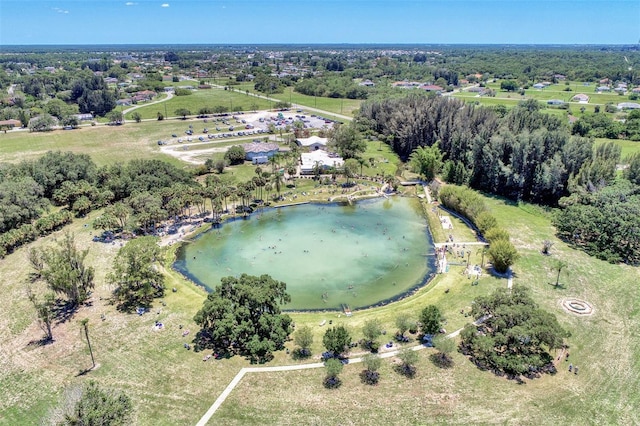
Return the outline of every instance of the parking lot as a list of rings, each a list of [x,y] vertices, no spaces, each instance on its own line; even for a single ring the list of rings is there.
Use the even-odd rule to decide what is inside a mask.
[[[335,122],[330,119],[314,114],[308,114],[303,110],[274,112],[266,111],[251,113],[245,113],[239,112],[220,115],[204,116],[194,119],[185,120],[185,129],[183,134],[173,134],[166,139],[157,141],[159,145],[166,145],[176,143],[203,142],[218,139],[241,138],[249,136],[266,135],[294,128],[296,122],[302,123],[302,128],[316,130],[332,128]]]

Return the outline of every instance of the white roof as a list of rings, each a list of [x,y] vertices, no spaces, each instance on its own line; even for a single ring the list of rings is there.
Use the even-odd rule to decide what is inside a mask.
[[[328,167],[340,167],[345,162],[342,158],[336,155],[330,154],[325,151],[321,150],[317,150],[309,153],[301,153],[302,166],[301,167],[302,171],[312,171],[317,161],[321,166]]]
[[[301,146],[305,146],[306,147],[310,146],[314,144],[320,144],[326,146],[328,139],[313,135],[313,136],[306,138],[298,138],[297,141]]]

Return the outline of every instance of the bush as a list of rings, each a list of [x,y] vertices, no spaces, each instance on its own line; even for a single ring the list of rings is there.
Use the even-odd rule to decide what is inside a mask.
[[[490,243],[501,240],[509,241],[510,239],[509,233],[503,228],[493,227],[486,232],[484,236],[486,240]]]
[[[513,263],[517,260],[519,256],[515,248],[511,242],[507,240],[502,239],[492,242],[487,253],[492,262],[494,269],[500,273],[505,273]]]
[[[230,165],[236,165],[241,164],[245,161],[246,153],[243,147],[239,145],[234,145],[229,148],[225,154],[224,159],[227,160]]]

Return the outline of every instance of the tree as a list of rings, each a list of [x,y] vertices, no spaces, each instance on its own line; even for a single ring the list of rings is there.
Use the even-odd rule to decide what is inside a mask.
[[[411,348],[404,348],[399,351],[397,355],[401,362],[401,364],[396,367],[396,371],[401,374],[409,378],[413,378],[416,373],[416,369],[415,365],[418,360],[418,353]]]
[[[504,90],[510,92],[516,91],[518,89],[518,85],[516,81],[510,80],[503,80],[500,85],[501,90]]]
[[[560,286],[559,280],[562,270],[568,267],[568,263],[567,262],[560,259],[555,259],[552,263],[552,269],[557,272],[557,274],[555,286],[556,288]]]
[[[440,331],[443,319],[442,315],[438,307],[434,305],[428,305],[421,311],[420,316],[420,321],[422,325],[422,330],[425,335],[432,335],[437,333]]]
[[[365,354],[362,359],[364,366],[365,364],[366,369],[362,371],[360,375],[362,382],[371,385],[376,385],[379,381],[379,375],[380,375],[378,371],[381,366],[382,362],[381,358],[375,354]]]
[[[133,406],[129,397],[123,393],[101,388],[96,382],[90,381],[80,389],[75,388],[67,392],[65,399],[57,410],[52,415],[53,424],[57,426],[100,425],[107,426],[124,426],[132,423]]]
[[[273,351],[282,349],[289,335],[292,321],[288,315],[282,314],[279,305],[290,302],[290,296],[286,291],[286,284],[267,275],[253,276],[243,274],[239,277],[225,277],[204,302],[202,308],[196,313],[194,320],[201,328],[197,335],[198,347],[211,349],[225,353],[237,353],[256,361],[263,362],[271,358]]]
[[[312,354],[310,348],[313,343],[313,333],[312,329],[308,326],[303,326],[296,331],[294,335],[294,343],[300,348],[295,352],[299,358],[302,358],[308,357]]]
[[[519,258],[519,254],[511,242],[507,240],[501,239],[491,243],[487,253],[492,263],[495,270],[500,273],[505,273],[514,262]]]
[[[324,386],[329,389],[334,389],[340,387],[342,383],[338,376],[343,369],[343,365],[341,361],[335,358],[329,358],[325,363],[326,375],[323,381]]]
[[[29,287],[27,290],[29,300],[31,301],[36,311],[39,326],[45,333],[44,342],[53,342],[52,325],[56,315],[55,312],[55,295],[49,292],[45,294],[43,299],[39,300]]]
[[[441,169],[443,164],[443,158],[444,154],[439,150],[437,141],[435,144],[429,147],[427,146],[419,147],[410,155],[410,160],[413,171],[420,174],[426,181],[431,181]]]
[[[636,185],[640,185],[640,153],[636,152],[636,153],[630,155],[626,160],[629,165],[629,167],[624,170],[624,174],[625,178]]]
[[[123,113],[119,111],[112,111],[107,114],[107,119],[109,120],[109,124],[115,125],[119,125],[123,123],[124,121]]]
[[[186,116],[191,114],[190,110],[189,110],[185,108],[180,108],[178,109],[177,109],[173,112],[178,116],[182,116],[182,120],[186,120]]]
[[[355,176],[356,172],[357,172],[358,164],[356,160],[352,158],[348,158],[344,163],[343,168],[347,186],[350,184],[350,179]]]
[[[510,237],[509,233],[504,228],[494,227],[487,230],[484,234],[484,238],[490,243],[492,243],[501,240],[509,241]]]
[[[65,295],[71,308],[76,307],[87,300],[89,293],[94,287],[94,268],[86,266],[84,262],[89,250],[80,251],[77,249],[74,238],[71,234],[67,233],[62,241],[57,244],[57,248],[49,248],[38,251],[34,249],[30,254],[29,259],[31,264],[35,271],[34,277],[44,280],[52,292]]]
[[[463,354],[468,355],[479,368],[507,374],[513,377],[525,376],[529,378],[537,377],[543,373],[555,373],[553,358],[548,351],[560,348],[564,345],[564,339],[571,335],[561,327],[554,315],[539,308],[530,295],[530,291],[524,286],[517,284],[510,289],[500,288],[489,295],[478,297],[472,305],[472,314],[475,319],[485,318],[483,322],[477,325],[468,324],[462,331],[460,348]]]
[[[543,243],[543,247],[541,251],[543,255],[550,255],[550,250],[551,248],[554,244],[555,243],[549,240],[544,240]]]
[[[351,337],[347,329],[343,326],[338,326],[327,329],[323,338],[323,345],[327,350],[335,355],[340,355],[348,351],[351,344]]]
[[[92,365],[91,369],[95,368],[95,360],[91,344],[89,337],[88,326],[89,320],[90,319],[86,318],[82,320],[81,319],[80,323],[83,329],[92,361]]]
[[[377,352],[379,347],[379,343],[377,340],[382,334],[382,325],[378,319],[373,319],[365,321],[362,332],[364,336],[364,346],[368,348],[373,352]]]
[[[113,293],[119,309],[130,313],[138,307],[150,307],[153,299],[164,295],[164,276],[159,269],[163,261],[164,251],[157,243],[158,238],[151,235],[134,239],[126,243],[118,252],[113,263],[112,272],[107,275],[107,280],[115,286]]]
[[[443,336],[438,336],[434,341],[434,348],[438,351],[436,354],[432,354],[431,359],[434,364],[442,368],[450,368],[453,364],[453,360],[450,355],[455,349],[455,343],[453,339]]]
[[[412,324],[412,322],[408,314],[404,313],[401,313],[396,317],[395,324],[398,330],[398,335],[404,337],[405,332],[411,328]]]
[[[134,111],[131,116],[136,123],[140,123],[142,121],[142,117],[140,113],[136,111]]]
[[[37,117],[32,118],[29,122],[28,127],[31,132],[40,132],[51,131],[55,123],[55,119],[50,115],[45,113]]]
[[[241,164],[244,162],[246,155],[244,148],[240,145],[236,145],[229,147],[224,156],[224,159],[227,160],[230,165],[236,165]]]
[[[329,145],[333,147],[344,159],[356,158],[366,150],[366,142],[361,137],[352,123],[345,125],[337,125],[333,131],[329,138]]]

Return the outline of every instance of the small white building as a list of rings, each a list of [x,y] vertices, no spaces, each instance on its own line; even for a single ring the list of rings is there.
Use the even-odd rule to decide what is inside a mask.
[[[306,138],[298,138],[296,141],[297,144],[302,147],[305,147],[312,151],[317,150],[324,150],[327,145],[328,139],[317,136],[316,135]]]
[[[323,150],[316,150],[309,153],[301,153],[301,174],[313,174],[316,164],[324,170],[326,170],[332,167],[339,168],[344,164],[344,159],[336,154],[330,153]]]

